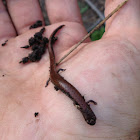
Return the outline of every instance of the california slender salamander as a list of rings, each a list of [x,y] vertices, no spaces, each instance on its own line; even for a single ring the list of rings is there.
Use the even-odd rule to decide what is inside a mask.
[[[58,30],[59,30],[65,25],[62,25],[60,26],[54,30],[50,37],[49,42],[48,48],[49,52],[50,62],[50,78],[51,82],[55,85],[55,89],[57,90],[61,90],[64,93],[73,101],[75,106],[76,106],[78,110],[80,110],[86,122],[90,125],[94,125],[96,122],[96,117],[94,113],[90,107],[89,102],[93,102],[94,104],[98,104],[97,103],[91,100],[88,102],[87,103],[82,95],[81,97],[81,95],[77,89],[63,78],[63,77],[59,75],[58,71],[56,69],[55,55],[53,49],[53,45],[56,40],[55,41],[55,37],[54,37]],[[48,82],[47,83],[48,85]]]

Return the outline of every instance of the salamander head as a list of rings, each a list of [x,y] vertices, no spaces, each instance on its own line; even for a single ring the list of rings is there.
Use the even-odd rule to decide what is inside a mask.
[[[93,118],[89,117],[91,118],[89,118],[85,121],[90,125],[95,125],[96,121],[95,117]]]
[[[96,117],[92,110],[88,108],[89,109],[85,109],[87,110],[83,112],[82,113],[84,117],[86,122],[90,125],[95,125],[96,121]]]

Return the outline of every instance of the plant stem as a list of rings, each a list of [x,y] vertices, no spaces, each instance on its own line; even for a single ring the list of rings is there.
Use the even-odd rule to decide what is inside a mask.
[[[84,41],[96,30],[102,26],[107,20],[119,10],[122,6],[126,4],[128,0],[126,0],[123,2],[119,5],[118,5],[116,9],[115,9],[103,20],[93,29],[85,36],[84,37],[84,38],[75,45],[71,50],[58,61],[59,62],[55,64],[58,65],[59,64],[71,53]]]

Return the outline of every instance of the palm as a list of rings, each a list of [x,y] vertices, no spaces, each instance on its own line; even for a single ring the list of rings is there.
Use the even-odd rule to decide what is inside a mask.
[[[129,26],[123,32],[121,28],[122,35],[117,34],[114,28],[115,23],[106,30],[108,31],[101,40],[96,42],[83,44],[81,45],[85,46],[81,49],[60,66],[62,68],[67,68],[66,72],[61,73],[65,78],[67,80],[75,86],[85,98],[87,100],[91,99],[95,100],[98,104],[97,106],[91,106],[97,117],[97,122],[95,126],[91,126],[87,125],[79,111],[74,107],[72,101],[62,93],[54,90],[52,83],[45,89],[45,83],[49,77],[49,62],[48,51],[43,57],[40,62],[28,64],[27,65],[19,64],[18,62],[29,53],[29,50],[24,50],[19,47],[26,45],[28,40],[38,29],[30,31],[22,30],[18,31],[22,34],[15,38],[9,40],[6,46],[0,49],[0,72],[1,76],[0,81],[1,81],[0,102],[0,136],[4,139],[38,139],[36,140],[48,139],[52,140],[59,139],[83,139],[102,138],[103,140],[107,137],[114,139],[118,137],[125,139],[128,139],[129,135],[136,136],[139,128],[140,119],[140,113],[139,109],[140,103],[140,99],[139,95],[140,89],[139,85],[140,81],[139,71],[140,67],[139,56],[139,51],[138,32],[137,28],[133,28],[134,33],[126,37],[125,32],[129,30]],[[47,31],[44,33],[48,37],[55,28],[62,24],[66,25],[58,35],[58,41],[56,42],[55,49],[56,59],[59,60],[71,46],[75,44],[80,38],[86,34],[84,28],[79,23],[73,22],[62,22],[46,27]],[[34,112],[39,112],[39,116],[34,117]],[[120,17],[116,17],[116,22]]]

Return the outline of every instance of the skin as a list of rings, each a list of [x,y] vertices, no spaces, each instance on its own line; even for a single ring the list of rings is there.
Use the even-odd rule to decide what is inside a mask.
[[[34,63],[27,65],[19,64],[19,61],[29,53],[29,50],[21,49],[20,47],[27,45],[28,39],[36,32],[40,30],[40,28],[32,30],[27,29],[37,20],[43,18],[37,0],[26,0],[22,1],[12,0],[7,0],[8,4],[8,9],[11,16],[11,20],[9,17],[1,1],[0,2],[0,42],[1,44],[8,39],[7,45],[0,48],[0,133],[0,140],[7,140],[11,139],[30,140],[94,140],[137,140],[140,127],[140,73],[140,43],[139,39],[140,33],[140,0],[129,0],[128,2],[117,14],[107,21],[106,26],[106,31],[102,39],[95,42],[91,42],[88,40],[84,43],[60,65],[61,68],[65,68],[67,72],[63,72],[61,75],[76,87],[82,95],[84,95],[86,100],[93,99],[99,104],[96,106],[91,106],[97,117],[96,125],[90,126],[83,121],[83,118],[78,110],[73,107],[70,100],[63,93],[55,91],[52,84],[45,88],[45,84],[49,76],[49,56],[47,52],[39,63]],[[48,37],[58,26],[63,24],[66,25],[62,32],[57,35],[59,39],[54,46],[57,61],[77,42],[86,34],[86,32],[82,24],[78,8],[75,0],[46,0],[46,6],[50,20],[51,25],[46,27],[46,31],[44,35]],[[105,15],[107,15],[123,0],[106,0],[105,11]],[[35,119],[34,114],[35,112],[39,112],[39,116]]]

